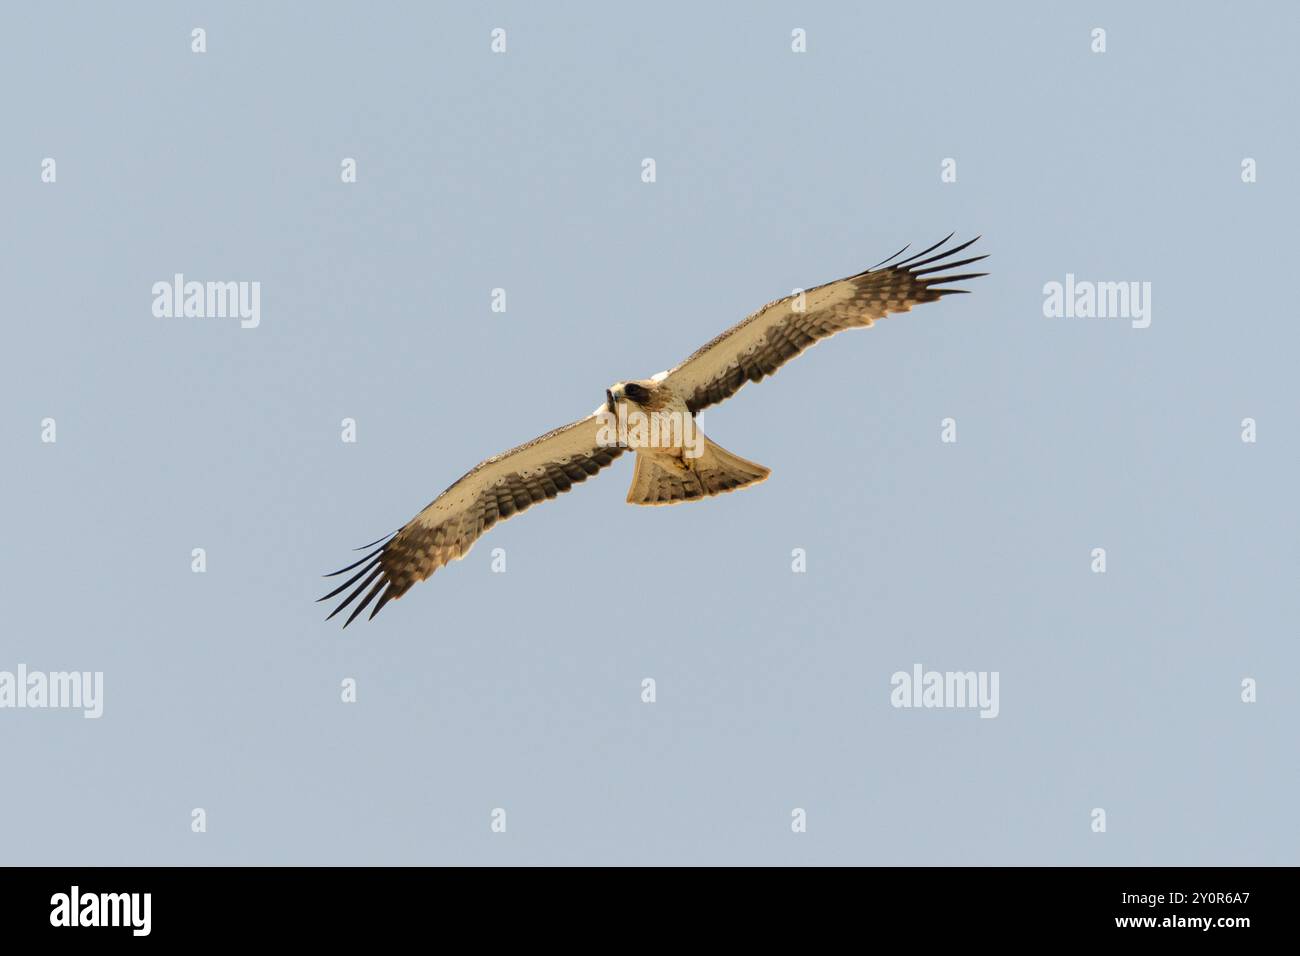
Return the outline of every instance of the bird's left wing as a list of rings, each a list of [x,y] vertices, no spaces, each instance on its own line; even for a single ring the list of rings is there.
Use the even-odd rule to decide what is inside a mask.
[[[601,443],[602,418],[595,413],[483,462],[442,493],[399,531],[366,547],[380,546],[356,562],[328,576],[356,571],[346,582],[319,600],[327,600],[352,589],[328,617],[332,617],[361,597],[346,622],[345,628],[378,596],[371,618],[390,600],[402,596],[409,588],[449,562],[463,557],[483,533],[495,524],[529,508],[532,504],[554,498],[607,466],[625,450],[619,446]]]
[[[948,283],[975,278],[987,273],[956,274],[949,271],[986,258],[982,255],[953,261],[953,257],[974,243],[979,237],[931,255],[951,239],[952,235],[905,260],[888,264],[906,250],[861,273],[772,302],[711,341],[665,375],[664,380],[677,394],[682,395],[692,413],[723,401],[748,382],[760,380],[820,340],[852,327],[865,327],[888,314],[907,311],[917,304],[934,301],[946,294],[967,291],[944,287]]]

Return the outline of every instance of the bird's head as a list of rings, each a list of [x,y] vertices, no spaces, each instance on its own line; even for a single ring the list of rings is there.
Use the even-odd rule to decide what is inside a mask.
[[[647,380],[616,383],[606,390],[606,402],[608,410],[612,413],[617,413],[618,404],[626,403],[641,409],[651,409],[656,408],[659,389],[656,383]]]

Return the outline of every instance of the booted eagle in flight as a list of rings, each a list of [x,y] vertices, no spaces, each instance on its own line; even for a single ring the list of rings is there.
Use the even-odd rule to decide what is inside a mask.
[[[396,532],[358,550],[379,546],[361,559],[327,577],[355,572],[320,601],[346,593],[329,618],[355,603],[344,628],[374,602],[371,619],[387,604],[452,560],[463,558],[480,536],[498,522],[556,496],[605,468],[630,448],[637,453],[627,502],[640,505],[665,505],[705,498],[763,482],[770,469],[733,454],[703,436],[693,422],[697,413],[734,395],[745,383],[759,381],[819,341],[847,329],[870,326],[876,320],[963,290],[945,286],[988,274],[952,272],[987,256],[953,259],[979,238],[938,251],[952,236],[908,258],[897,261],[907,247],[868,270],[771,302],[702,347],[675,368],[646,379],[615,383],[605,391],[605,402],[590,415],[478,464]]]

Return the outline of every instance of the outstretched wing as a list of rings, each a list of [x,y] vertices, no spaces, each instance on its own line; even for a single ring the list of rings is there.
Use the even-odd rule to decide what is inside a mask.
[[[889,314],[908,311],[916,304],[935,301],[945,295],[969,290],[940,287],[948,283],[980,277],[987,273],[953,274],[952,270],[987,258],[983,255],[953,261],[952,257],[970,246],[980,237],[938,253],[934,252],[950,240],[952,236],[907,259],[888,264],[906,251],[906,247],[877,266],[856,275],[807,290],[801,297],[793,295],[770,303],[705,345],[665,375],[665,382],[678,394],[684,396],[692,413],[721,402],[736,393],[747,381],[757,382],[822,339],[850,328],[865,327]]]
[[[401,597],[413,584],[426,578],[442,566],[465,555],[479,537],[493,525],[529,508],[532,504],[553,498],[610,464],[625,449],[598,442],[601,420],[595,414],[482,462],[434,500],[400,530],[365,547],[380,546],[360,560],[327,576],[336,576],[358,569],[346,582],[319,600],[327,600],[352,589],[329,616],[331,618],[360,598],[343,626],[347,627],[377,596],[371,619],[390,600]]]

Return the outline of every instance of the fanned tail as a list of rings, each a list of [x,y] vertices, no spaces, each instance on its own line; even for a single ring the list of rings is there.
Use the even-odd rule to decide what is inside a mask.
[[[706,498],[760,483],[768,477],[770,469],[729,452],[703,435],[704,451],[698,458],[686,460],[655,456],[642,452],[637,454],[636,467],[627,498],[628,503],[640,505],[664,505]]]

